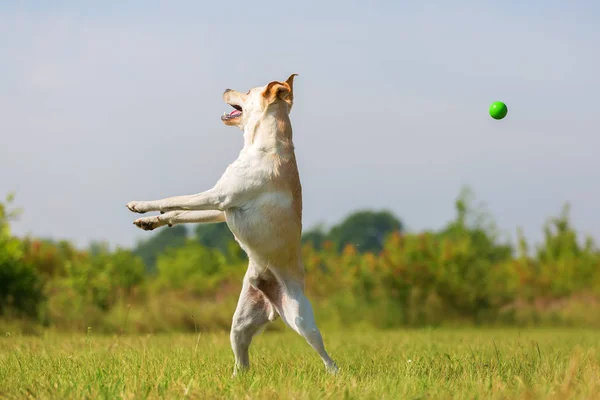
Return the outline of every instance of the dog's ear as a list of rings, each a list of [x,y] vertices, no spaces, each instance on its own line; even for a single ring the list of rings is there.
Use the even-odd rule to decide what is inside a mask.
[[[287,80],[286,82],[282,82],[274,81],[269,83],[266,87],[262,94],[265,99],[267,100],[267,104],[271,104],[278,99],[285,101],[291,107],[293,103],[293,83],[294,77],[298,74],[292,74]]]
[[[270,104],[274,102],[278,99],[284,100],[291,94],[291,90],[288,84],[276,81],[273,81],[268,84],[262,94],[263,97],[267,100],[267,104]]]
[[[286,83],[288,86],[290,90],[290,92],[286,98],[285,100],[287,101],[290,107],[290,109],[293,104],[293,85],[294,77],[298,75],[299,74],[293,74],[289,76],[289,77],[286,81]]]

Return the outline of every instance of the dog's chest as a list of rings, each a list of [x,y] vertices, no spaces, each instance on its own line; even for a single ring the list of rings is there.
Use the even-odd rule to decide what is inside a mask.
[[[284,238],[280,237],[280,228],[288,223],[293,199],[291,193],[280,191],[278,192],[268,192],[260,194],[254,199],[241,206],[226,211],[227,224],[234,235],[243,244],[253,247],[274,244]]]
[[[255,198],[240,206],[227,211],[227,219],[229,224],[232,225],[232,230],[241,233],[246,230],[269,229],[274,219],[278,219],[284,211],[291,208],[293,198],[290,193],[280,191],[278,192],[268,192],[260,194]]]

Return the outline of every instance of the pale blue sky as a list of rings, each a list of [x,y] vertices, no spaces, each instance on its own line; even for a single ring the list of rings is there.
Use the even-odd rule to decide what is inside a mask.
[[[540,238],[542,224],[569,200],[576,228],[600,240],[600,144],[597,94],[600,88],[600,1],[492,1],[401,2],[383,1],[275,2],[119,1],[87,2],[71,1],[0,2],[0,197],[13,190],[25,212],[15,227],[15,232],[72,239],[83,246],[93,239],[128,245],[146,235],[131,224],[135,216],[124,209],[125,202],[194,193],[210,188],[243,145],[240,131],[223,126],[218,117],[229,108],[220,100],[224,88],[248,89],[298,72],[292,120],[305,199],[305,226],[336,222],[351,211],[362,207],[391,209],[413,230],[439,228],[454,216],[453,203],[462,185],[469,185],[503,231],[512,236],[519,225],[534,241]],[[486,114],[489,103],[501,99],[509,105],[509,117],[495,122]]]

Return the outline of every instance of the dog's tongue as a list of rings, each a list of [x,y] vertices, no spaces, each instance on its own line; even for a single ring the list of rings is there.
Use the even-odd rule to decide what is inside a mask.
[[[234,110],[228,115],[231,117],[235,117],[241,114],[242,113],[238,110]]]

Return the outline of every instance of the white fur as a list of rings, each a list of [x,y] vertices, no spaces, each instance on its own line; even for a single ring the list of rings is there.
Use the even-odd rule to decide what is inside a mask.
[[[279,83],[283,89],[272,103],[266,102],[267,86],[252,89],[246,94],[228,90],[223,95],[227,103],[243,107],[242,115],[236,119],[223,121],[228,125],[237,126],[244,131],[244,145],[238,157],[225,171],[213,188],[194,195],[172,197],[154,201],[131,201],[126,206],[132,211],[140,213],[159,211],[165,214],[137,219],[134,223],[142,229],[151,230],[161,226],[182,223],[214,223],[226,221],[236,239],[249,257],[249,264],[236,310],[232,320],[231,339],[235,360],[234,373],[249,367],[248,349],[253,336],[279,315],[286,324],[306,339],[317,352],[330,372],[337,372],[337,366],[327,353],[315,321],[312,307],[304,292],[303,268],[301,254],[301,200],[293,147],[284,135],[291,132],[288,115],[293,101],[293,76],[285,83]],[[288,169],[281,169],[282,163]]]

